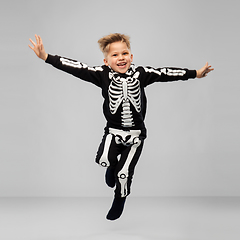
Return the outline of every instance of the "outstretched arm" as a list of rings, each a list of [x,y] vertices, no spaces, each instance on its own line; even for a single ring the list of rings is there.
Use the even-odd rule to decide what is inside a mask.
[[[211,65],[208,65],[208,61],[205,65],[205,66],[198,70],[197,71],[196,77],[198,78],[202,78],[207,76],[208,73],[214,70],[214,68],[211,68]]]
[[[29,39],[33,46],[29,45],[28,44],[29,48],[31,48],[39,58],[45,61],[47,59],[48,55],[45,51],[42,40],[40,36],[35,34],[36,42],[36,43],[31,39]]]

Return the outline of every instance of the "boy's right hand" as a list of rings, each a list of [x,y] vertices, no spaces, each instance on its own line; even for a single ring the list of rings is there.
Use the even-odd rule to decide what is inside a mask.
[[[48,55],[45,51],[42,41],[41,37],[40,36],[35,34],[36,42],[36,43],[31,39],[29,39],[33,46],[33,47],[30,45],[28,45],[35,53],[39,58],[45,61],[47,59]]]

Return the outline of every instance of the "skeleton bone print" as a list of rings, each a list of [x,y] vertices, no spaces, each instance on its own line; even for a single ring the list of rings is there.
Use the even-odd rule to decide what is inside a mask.
[[[131,102],[137,112],[141,112],[141,98],[140,83],[138,79],[138,77],[140,73],[136,72],[132,77],[128,77],[124,78],[120,76],[115,77],[113,73],[109,72],[109,78],[112,80],[109,86],[109,91],[108,89],[109,97],[109,105],[111,114],[115,114],[122,102],[121,123],[122,127],[131,127],[135,125],[133,118],[133,114],[130,108],[130,104]]]
[[[158,68],[146,67],[131,65],[127,72],[123,74],[118,73],[113,71],[110,66],[90,67],[75,60],[55,55],[49,54],[45,62],[78,78],[93,84],[102,89],[102,95],[104,99],[103,108],[103,112],[107,122],[103,139],[98,149],[95,161],[103,167],[111,167],[112,176],[108,177],[106,173],[106,182],[108,186],[112,188],[116,186],[113,205],[109,212],[112,211],[116,199],[124,199],[124,203],[126,198],[130,193],[131,186],[135,167],[140,157],[145,139],[147,137],[145,124],[144,123],[147,101],[144,89],[149,85],[156,82],[169,82],[181,80],[185,80],[196,77],[196,70],[192,70],[177,68]]]
[[[196,77],[196,70],[192,70],[179,68],[157,68],[137,66],[136,68],[132,63],[126,73],[122,74],[116,72],[109,66],[104,65],[95,67],[91,67],[78,61],[56,55],[54,56],[49,53],[46,62],[57,68],[85,81],[92,83],[102,89],[102,95],[104,99],[103,106],[103,112],[107,122],[107,127],[129,130],[128,129],[142,129],[142,136],[146,137],[146,130],[144,122],[146,111],[146,105],[147,103],[144,88],[156,82],[169,82],[181,80],[185,80]]]

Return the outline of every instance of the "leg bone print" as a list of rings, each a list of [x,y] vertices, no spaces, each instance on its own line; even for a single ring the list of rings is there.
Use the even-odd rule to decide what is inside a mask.
[[[139,112],[141,111],[141,100],[140,83],[138,79],[139,73],[140,72],[136,72],[133,77],[122,78],[119,76],[115,79],[114,74],[110,73],[109,76],[112,80],[109,87],[109,91],[110,110],[112,114],[115,114],[117,110],[122,102],[122,106],[123,110],[121,114],[122,122],[122,126],[125,127],[130,127],[134,126],[134,122],[132,116],[132,112],[130,108],[130,102],[134,106],[136,111]]]
[[[127,182],[128,182],[129,172],[129,168],[137,149],[141,143],[139,136],[141,132],[140,130],[130,130],[129,132],[125,132],[121,130],[110,128],[109,129],[109,133],[115,136],[115,140],[116,144],[122,144],[131,148],[129,152],[126,160],[125,163],[122,168],[118,173],[117,175],[121,188],[121,197],[124,197],[128,195]]]
[[[124,165],[122,169],[118,172],[117,176],[121,186],[121,197],[124,197],[128,195],[127,183],[128,179],[128,175],[129,167],[136,151],[140,144],[141,144],[141,140],[137,137],[135,137],[133,141],[133,146],[132,144],[131,149]]]
[[[141,130],[132,130],[126,131],[118,129],[110,128],[109,127],[109,131],[104,137],[96,157],[96,162],[103,167],[112,167],[115,175],[110,178],[114,177],[113,181],[116,183],[115,196],[120,197],[124,197],[130,194],[130,189],[135,167],[139,158],[143,145],[143,141],[140,136],[141,134]],[[109,187],[113,187],[111,186],[107,183]]]

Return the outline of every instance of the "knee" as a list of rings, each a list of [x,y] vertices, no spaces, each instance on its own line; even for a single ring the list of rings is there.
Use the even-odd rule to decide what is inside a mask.
[[[128,173],[126,172],[122,172],[124,171],[120,172],[117,174],[117,179],[118,177],[119,181],[124,181],[125,180],[126,181],[128,177]]]
[[[96,159],[96,163],[103,167],[109,167],[110,166],[110,162],[109,162],[108,158],[104,157],[105,156],[100,156],[99,158],[97,155]]]

